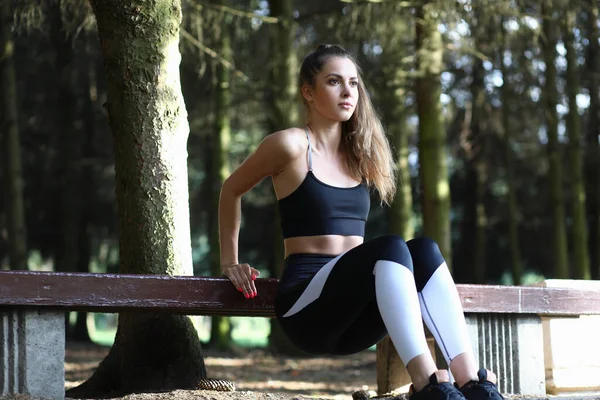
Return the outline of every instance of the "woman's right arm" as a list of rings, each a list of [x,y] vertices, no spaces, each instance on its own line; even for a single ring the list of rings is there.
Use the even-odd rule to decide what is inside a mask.
[[[240,264],[238,257],[238,240],[241,221],[241,197],[263,179],[276,174],[303,152],[301,142],[295,140],[295,135],[290,130],[277,132],[266,137],[257,148],[225,181],[221,190],[219,205],[219,235],[222,273],[248,298],[254,297],[256,293],[256,288],[253,281],[260,272],[246,264]]]

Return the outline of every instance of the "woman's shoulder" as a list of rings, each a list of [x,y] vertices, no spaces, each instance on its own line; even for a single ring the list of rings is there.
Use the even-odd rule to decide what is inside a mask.
[[[275,151],[284,153],[291,158],[295,158],[305,153],[308,147],[308,141],[305,132],[301,128],[295,127],[291,127],[286,129],[272,133],[266,136],[263,143],[271,148]]]

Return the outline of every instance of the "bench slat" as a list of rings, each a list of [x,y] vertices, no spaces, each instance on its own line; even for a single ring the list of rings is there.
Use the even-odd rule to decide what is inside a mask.
[[[582,289],[559,287],[522,286],[480,285],[459,284],[457,287],[465,312],[480,313],[501,313],[536,314],[544,316],[577,315],[589,315],[600,314],[600,288],[588,289]]]
[[[150,311],[163,311],[176,314],[195,315],[261,316],[269,317],[274,315],[273,304],[277,279],[257,279],[256,284],[259,295],[252,299],[245,299],[226,278],[155,275],[126,275],[79,273],[61,273],[14,271],[0,271],[0,306],[48,307],[67,310],[97,312]]]
[[[28,271],[0,271],[0,307],[6,308],[25,307],[43,307],[68,310],[96,312],[154,311],[190,315],[214,315],[274,317],[273,305],[278,281],[274,279],[256,279],[258,296],[253,299],[245,299],[226,278],[189,276],[144,275],[39,272]],[[551,287],[480,285],[459,284],[457,287],[465,313],[506,313],[552,315],[575,315],[600,314],[600,290]]]

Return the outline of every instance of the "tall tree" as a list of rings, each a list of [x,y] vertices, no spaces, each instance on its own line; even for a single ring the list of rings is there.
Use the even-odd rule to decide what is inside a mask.
[[[182,17],[181,2],[176,0],[159,0],[152,2],[137,0],[125,3],[115,0],[92,0],[103,54],[108,91],[105,106],[113,136],[115,159],[116,194],[118,209],[120,256],[120,273],[131,273],[186,275],[192,274],[191,244],[190,240],[186,143],[189,131],[186,108],[182,97],[179,73],[179,28]],[[193,388],[198,380],[206,375],[198,334],[189,317],[151,313],[121,313],[119,319],[115,343],[92,377],[81,385],[68,391],[69,397],[114,395],[181,388]]]
[[[503,147],[505,171],[505,179],[507,187],[507,193],[508,233],[512,276],[514,285],[520,285],[522,280],[523,271],[518,228],[519,214],[516,196],[514,164],[515,160],[513,152],[513,136],[510,116],[512,93],[509,81],[508,69],[504,60],[507,43],[507,35],[505,27],[505,18],[501,18],[501,44],[498,54],[498,61],[502,75],[503,83],[501,88],[502,114]]]
[[[563,177],[561,147],[558,137],[558,118],[556,108],[558,98],[555,61],[557,40],[556,29],[557,22],[553,15],[554,11],[551,0],[543,0],[541,9],[542,13],[542,33],[541,37],[543,57],[545,64],[545,83],[543,89],[543,109],[548,140],[547,151],[549,165],[550,199],[552,211],[553,233],[554,269],[553,277],[560,279],[569,278],[568,257],[565,213],[564,206]]]
[[[93,213],[96,208],[94,192],[97,181],[95,177],[93,159],[97,157],[94,148],[94,141],[97,128],[95,113],[98,97],[97,73],[98,65],[97,51],[93,51],[92,47],[96,44],[86,35],[85,44],[86,68],[81,71],[83,75],[82,83],[87,87],[86,96],[83,100],[82,115],[84,129],[82,133],[83,137],[82,152],[79,166],[81,170],[78,197],[83,205],[78,228],[78,243],[76,267],[76,272],[88,273],[92,254],[92,234],[91,230]],[[93,315],[86,312],[77,312],[76,321],[70,339],[82,342],[91,342],[88,325],[94,323]]]
[[[414,133],[407,122],[410,111],[407,105],[407,99],[410,95],[409,79],[404,62],[412,47],[408,42],[413,40],[412,24],[407,23],[407,19],[398,17],[398,13],[403,11],[394,8],[391,3],[386,7],[382,7],[384,12],[395,17],[385,20],[381,27],[384,33],[382,37],[383,51],[381,55],[382,79],[380,90],[382,114],[387,132],[391,136],[396,158],[397,176],[396,194],[394,200],[389,209],[389,232],[400,236],[407,240],[412,239],[414,235],[413,201],[409,159],[411,137]],[[402,362],[389,336],[387,336],[377,344],[377,390],[379,394],[389,393],[409,382],[410,378],[402,366]]]
[[[436,18],[436,2],[422,1],[415,9],[416,23],[416,70],[417,75],[415,91],[419,122],[419,172],[422,189],[421,194],[423,216],[424,234],[436,240],[450,268],[452,259],[451,246],[450,217],[450,194],[446,156],[446,133],[443,121],[442,108],[440,99],[441,93],[440,77],[443,69],[443,58],[444,48],[441,34],[438,29],[438,22]]]
[[[575,48],[575,27],[577,11],[575,5],[569,5],[563,18],[564,28],[564,44],[566,51],[567,67],[565,88],[567,93],[569,109],[567,120],[567,131],[569,139],[569,166],[571,193],[572,233],[573,259],[573,279],[591,279],[588,250],[588,242],[586,221],[585,192],[583,169],[582,144],[582,135],[580,118],[576,98],[579,93],[579,69],[577,63],[577,56]]]
[[[267,65],[270,84],[267,95],[268,108],[268,121],[269,133],[288,128],[299,122],[298,114],[297,83],[298,62],[294,47],[296,30],[297,26],[293,18],[294,8],[291,0],[269,0],[269,11],[271,17],[277,18],[277,22],[269,27],[269,39],[273,52]],[[271,276],[280,278],[283,271],[284,248],[277,205],[273,204],[273,230],[274,240],[269,265]],[[276,319],[270,320],[271,330],[269,337],[270,345],[278,351],[285,354],[294,354],[299,351],[287,338],[283,333]]]
[[[591,268],[594,279],[600,279],[600,142],[600,46],[598,42],[600,37],[598,22],[600,15],[598,2],[594,0],[586,0],[586,5],[588,50],[586,62],[588,78],[588,90],[590,98],[588,125],[585,143],[586,152],[585,156],[586,184],[586,198],[589,227],[589,247]]]
[[[79,109],[79,67],[75,53],[76,42],[74,33],[70,32],[65,22],[69,16],[64,13],[65,0],[60,0],[50,5],[48,16],[50,23],[50,40],[56,55],[54,64],[58,89],[54,112],[55,123],[58,128],[58,134],[51,136],[59,157],[53,157],[55,170],[57,177],[56,182],[58,190],[54,191],[57,207],[54,226],[58,240],[54,253],[55,270],[63,272],[73,272],[82,267],[79,259],[84,243],[89,239],[81,234],[84,210],[83,192],[88,182],[83,182],[83,166],[82,162],[83,146],[87,132],[82,131],[80,121],[82,116]],[[84,314],[78,317],[77,333],[81,339],[86,340],[82,331]],[[68,338],[73,338],[74,333],[70,328],[70,317],[67,311],[66,325]]]
[[[396,153],[397,179],[397,185],[396,194],[393,202],[390,207],[390,232],[399,235],[407,240],[414,238],[415,229],[413,215],[413,201],[411,179],[409,162],[411,130],[407,124],[408,112],[405,110],[397,110],[396,119],[388,125],[388,131],[392,137]],[[400,89],[395,91],[398,96],[402,96],[404,90]]]
[[[408,160],[410,151],[410,138],[412,134],[407,122],[410,111],[407,105],[407,98],[409,94],[409,80],[403,60],[407,57],[407,42],[412,36],[411,32],[412,24],[407,24],[405,19],[395,17],[386,22],[384,29],[386,33],[383,52],[381,56],[381,60],[385,89],[380,93],[382,106],[382,114],[386,129],[392,140],[396,154],[397,180],[397,190],[393,203],[390,207],[390,232],[399,235],[407,240],[413,238],[414,234],[413,204],[410,169]],[[389,12],[395,14],[402,11],[390,8]]]
[[[9,268],[22,270],[27,269],[27,248],[25,211],[23,193],[24,182],[22,169],[20,140],[18,120],[18,100],[14,59],[14,43],[12,37],[12,24],[11,1],[2,1],[0,8],[0,81],[2,85],[2,103],[0,111],[0,156],[3,160],[2,166],[4,177],[5,211],[7,221]]]
[[[218,212],[220,193],[223,182],[230,175],[228,157],[231,138],[230,120],[231,96],[231,70],[222,63],[217,63],[216,67],[215,90],[215,113],[214,130],[211,140],[211,151],[209,157],[211,161],[211,166],[208,172],[210,176],[211,187],[212,211],[209,215],[210,247],[210,258],[211,272],[213,276],[221,276],[219,240]],[[211,320],[211,327],[210,346],[225,350],[231,348],[231,332],[230,319],[225,316],[213,316]],[[229,19],[231,15],[223,14],[223,20],[218,30],[216,51],[222,59],[232,62],[232,55],[231,36]],[[215,4],[226,7],[226,0],[220,0]]]
[[[490,21],[486,15],[482,5],[473,3],[473,11],[469,22],[476,54],[472,58],[472,80],[470,85],[471,99],[466,113],[465,130],[467,134],[462,143],[466,167],[466,189],[464,205],[463,230],[461,237],[463,252],[469,261],[466,267],[472,274],[468,280],[473,283],[483,283],[485,279],[487,219],[484,200],[487,187],[487,162],[486,145],[488,141],[487,131],[486,105],[485,72],[483,56],[487,56],[488,48],[486,35],[490,28]]]

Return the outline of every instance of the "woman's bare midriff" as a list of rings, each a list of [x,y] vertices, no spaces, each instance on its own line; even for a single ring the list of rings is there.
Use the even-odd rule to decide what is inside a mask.
[[[285,258],[292,254],[296,254],[300,253],[305,254],[315,254],[338,255],[351,249],[363,243],[363,237],[357,236],[322,235],[322,236],[296,237],[290,238],[284,240],[285,250]]]

